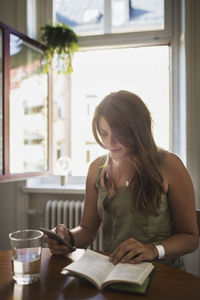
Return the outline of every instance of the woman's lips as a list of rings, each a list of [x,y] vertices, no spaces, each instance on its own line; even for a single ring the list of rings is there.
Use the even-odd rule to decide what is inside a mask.
[[[113,150],[109,150],[113,153],[116,153],[120,151],[122,149],[117,149]]]

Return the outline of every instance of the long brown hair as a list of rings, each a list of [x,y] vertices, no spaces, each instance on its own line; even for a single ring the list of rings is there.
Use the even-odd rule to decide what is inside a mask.
[[[162,177],[160,171],[162,156],[155,143],[152,132],[152,122],[151,115],[147,107],[141,99],[134,93],[121,90],[123,91],[114,92],[106,96],[96,108],[93,119],[92,126],[93,134],[98,144],[105,148],[100,136],[99,123],[100,118],[103,117],[109,125],[116,140],[125,146],[132,150],[132,161],[133,165],[136,170],[136,174],[134,178],[134,186],[133,190],[134,196],[134,200],[132,204],[132,210],[135,214],[139,209],[148,214],[158,215],[160,204],[160,198],[162,191]]]

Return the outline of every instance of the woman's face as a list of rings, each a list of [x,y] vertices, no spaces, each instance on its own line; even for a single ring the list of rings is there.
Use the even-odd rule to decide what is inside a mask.
[[[125,157],[126,156],[130,155],[130,149],[127,147],[123,145],[113,137],[112,131],[106,120],[102,117],[100,117],[99,124],[99,131],[101,138],[102,141],[106,149],[110,151],[111,155],[112,158],[118,160],[116,159],[121,159]]]

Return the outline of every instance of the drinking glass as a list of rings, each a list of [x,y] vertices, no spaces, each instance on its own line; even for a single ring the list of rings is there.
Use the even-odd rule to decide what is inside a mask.
[[[42,241],[43,233],[38,230],[20,230],[9,234],[12,252],[12,257],[13,279],[19,284],[24,285],[29,284],[33,282],[38,280],[40,276],[40,263],[41,257]]]

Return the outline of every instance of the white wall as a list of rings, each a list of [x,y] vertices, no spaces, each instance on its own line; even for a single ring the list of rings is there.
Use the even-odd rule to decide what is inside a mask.
[[[16,217],[17,219],[16,212],[16,204],[17,206],[16,197],[16,192],[17,184],[13,182],[14,183],[0,183],[0,250],[3,250],[11,248],[10,247],[9,243],[8,234],[13,231],[16,230]]]
[[[0,0],[0,21],[11,27],[12,27],[30,37],[31,38],[39,40],[42,34],[41,27],[42,26],[52,21],[53,15],[52,4],[53,0]]]
[[[185,0],[186,7],[185,16],[187,25],[185,29],[185,33],[186,57],[186,86],[187,108],[187,124],[186,128],[187,132],[187,141],[186,145],[187,153],[187,169],[191,175],[195,190],[196,201],[196,205],[199,210],[200,208],[200,132],[199,134],[200,128],[200,16],[200,0]],[[200,246],[194,253],[190,254],[185,257],[185,261],[188,271],[197,275],[200,276]]]
[[[11,27],[12,27],[21,32],[25,34],[26,34],[26,0],[1,0],[0,3],[0,21]]]
[[[186,0],[186,20],[187,26],[185,30],[186,46],[186,72],[187,114],[187,167],[192,177],[192,179],[195,189],[197,209],[198,207],[200,210],[200,132],[199,134],[200,128],[200,0],[191,0],[193,1]]]

